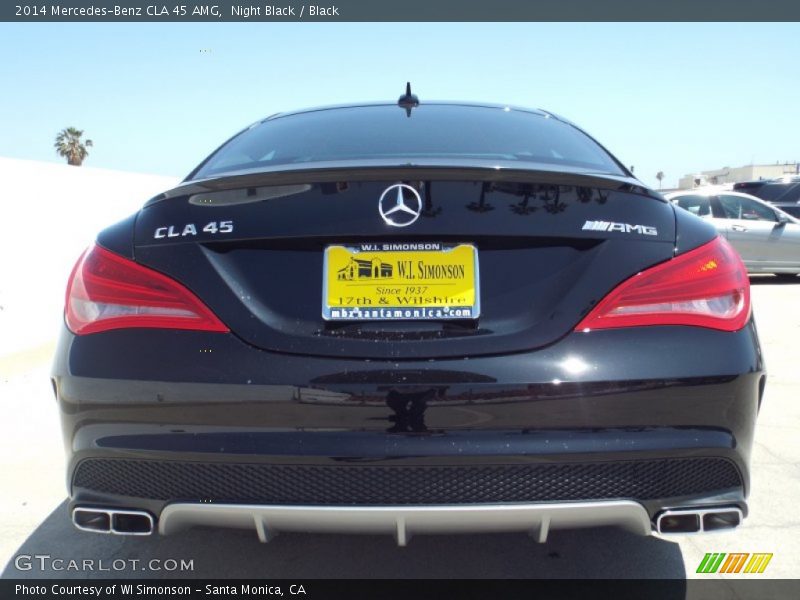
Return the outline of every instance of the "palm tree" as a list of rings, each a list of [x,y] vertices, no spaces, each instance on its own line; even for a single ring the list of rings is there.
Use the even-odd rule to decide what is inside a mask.
[[[83,161],[88,155],[88,148],[93,146],[92,140],[88,139],[84,142],[80,141],[84,132],[73,127],[69,127],[62,130],[56,137],[54,146],[59,156],[65,157],[69,165],[76,166],[81,166]]]
[[[663,180],[665,176],[663,172],[664,171],[659,171],[656,176],[656,177],[659,182],[659,189],[662,189],[662,180]]]

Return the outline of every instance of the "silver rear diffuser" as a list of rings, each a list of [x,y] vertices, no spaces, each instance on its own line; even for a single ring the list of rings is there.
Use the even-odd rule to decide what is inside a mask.
[[[376,506],[274,506],[176,503],[165,507],[159,518],[159,532],[166,535],[194,526],[204,526],[254,529],[262,542],[266,542],[282,531],[336,533],[392,534],[400,546],[405,546],[413,534],[440,534],[506,532],[527,532],[541,543],[545,542],[550,530],[608,526],[618,526],[641,535],[649,535],[652,530],[650,519],[642,505],[631,501],[508,505]]]

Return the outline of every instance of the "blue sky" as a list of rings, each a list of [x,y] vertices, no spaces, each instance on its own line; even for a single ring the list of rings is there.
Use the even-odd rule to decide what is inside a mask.
[[[703,169],[800,159],[800,24],[606,24],[600,23],[532,24],[329,24],[296,23],[160,24],[0,24],[0,156],[60,162],[51,145],[57,132],[68,125],[84,129],[94,143],[87,166],[182,176],[232,134],[257,119],[282,110],[362,100],[395,100],[410,79],[419,98],[487,101],[545,108],[577,122],[629,165],[644,182],[657,187],[655,172],[665,171],[665,187],[674,185],[680,176]]]

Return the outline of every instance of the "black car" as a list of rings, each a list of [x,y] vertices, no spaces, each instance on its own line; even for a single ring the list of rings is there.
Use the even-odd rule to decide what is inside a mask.
[[[788,177],[776,180],[760,180],[735,183],[732,188],[736,191],[746,193],[757,197],[770,203],[796,218],[800,218],[800,176]]]
[[[139,212],[103,231],[78,262],[68,284],[65,320],[53,373],[67,447],[70,514],[80,530],[120,534],[167,534],[194,525],[252,528],[264,542],[279,530],[391,533],[404,545],[412,533],[528,531],[544,542],[550,529],[617,525],[641,534],[703,531],[738,526],[747,511],[750,453],[765,377],[743,263],[711,225],[676,207],[635,179],[624,166],[581,129],[550,112],[490,105],[420,102],[408,92],[399,102],[314,109],[271,116],[232,137],[175,188],[149,200]]]

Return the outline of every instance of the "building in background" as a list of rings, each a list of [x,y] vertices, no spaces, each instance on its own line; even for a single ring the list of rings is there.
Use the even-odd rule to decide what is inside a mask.
[[[678,189],[690,189],[702,186],[732,184],[737,182],[764,179],[774,179],[786,176],[800,174],[800,162],[787,162],[764,165],[748,165],[734,168],[728,167],[684,175],[679,181]]]

